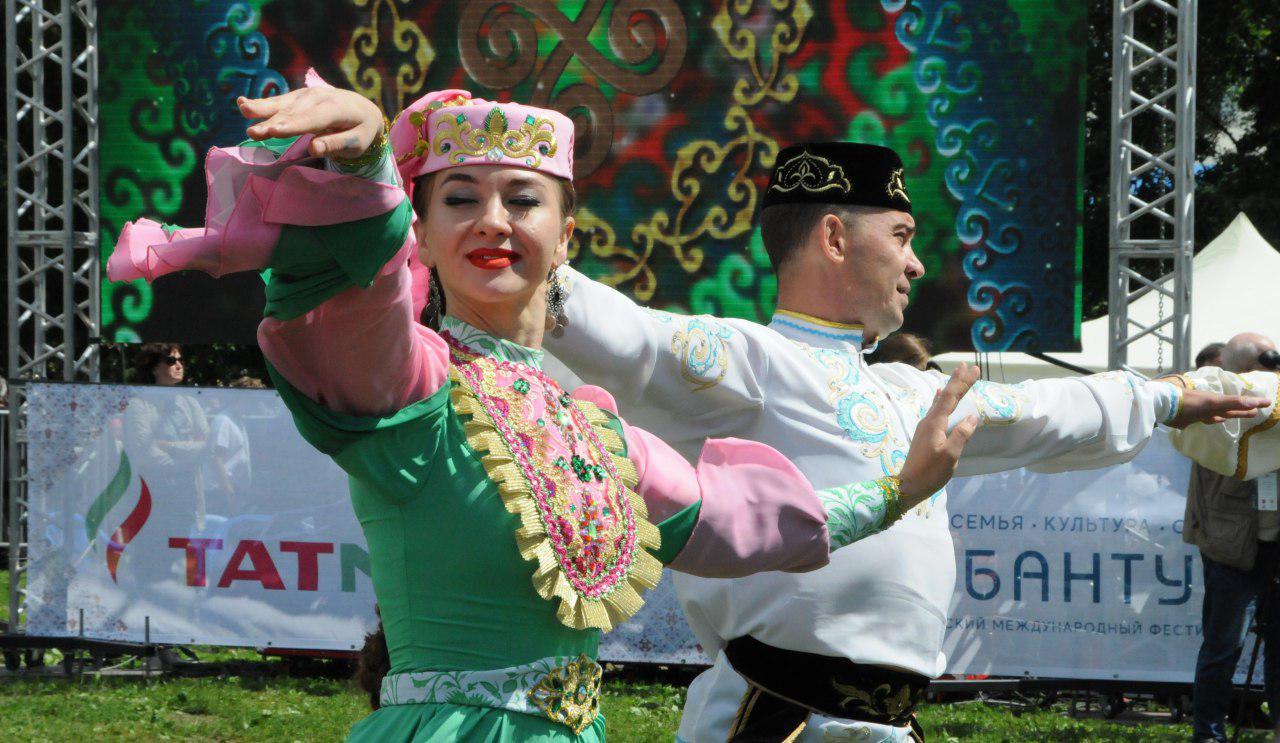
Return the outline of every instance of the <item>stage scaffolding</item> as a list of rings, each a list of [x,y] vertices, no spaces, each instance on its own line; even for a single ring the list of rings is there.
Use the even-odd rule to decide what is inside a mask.
[[[99,273],[97,70],[96,2],[89,0],[6,0],[5,38],[7,187],[6,289],[8,404],[7,497],[4,528],[9,569],[8,632],[22,632],[21,608],[27,497],[25,385],[38,379],[98,381]]]
[[[1190,369],[1191,262],[1194,250],[1195,68],[1197,0],[1114,0],[1113,13],[1110,217],[1109,368],[1127,368],[1129,345],[1148,335],[1157,339],[1162,371]],[[1159,292],[1161,313],[1149,325],[1130,316],[1130,304],[1151,291]],[[1166,345],[1172,350],[1169,358],[1163,357]]]
[[[26,512],[26,433],[23,407],[26,382],[51,379],[98,381],[99,283],[97,64],[96,2],[92,0],[6,0],[7,244],[6,248],[7,372],[9,378],[6,461],[8,494],[2,530],[9,561],[9,633],[22,632],[21,608]],[[1152,334],[1172,347],[1168,369],[1189,366],[1190,263],[1193,246],[1193,195],[1196,0],[1114,0],[1111,219],[1111,366],[1125,366],[1128,345]],[[1169,299],[1169,313],[1149,327],[1129,319],[1128,305],[1151,290]],[[1176,29],[1171,42],[1164,31],[1148,39],[1150,28]],[[1145,278],[1153,265],[1162,270],[1158,279]],[[1159,14],[1161,23],[1143,24],[1151,14]]]

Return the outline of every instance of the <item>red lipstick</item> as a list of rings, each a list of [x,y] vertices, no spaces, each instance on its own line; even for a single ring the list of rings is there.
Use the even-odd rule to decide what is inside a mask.
[[[476,267],[487,270],[498,270],[509,267],[521,258],[513,251],[497,248],[482,248],[467,253],[466,258]]]

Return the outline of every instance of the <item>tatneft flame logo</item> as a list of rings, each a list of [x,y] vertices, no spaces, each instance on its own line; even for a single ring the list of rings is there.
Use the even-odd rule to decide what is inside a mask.
[[[279,541],[276,558],[264,541],[253,539],[243,539],[236,542],[215,585],[219,589],[229,588],[241,581],[255,582],[268,590],[286,590],[287,586],[278,564],[289,554],[295,555],[296,564],[294,589],[301,591],[320,591],[321,578],[320,557],[337,553],[340,590],[345,593],[357,592],[357,575],[371,576],[370,560],[367,550],[359,544],[327,541]],[[112,534],[106,545],[105,563],[113,582],[118,583],[117,568],[125,548],[139,533],[151,516],[153,501],[148,483],[139,475],[140,492],[137,503]],[[128,492],[133,476],[129,458],[122,452],[117,470],[111,481],[97,497],[85,515],[85,528],[91,550],[97,544],[102,524]],[[186,587],[209,588],[210,584],[206,575],[209,555],[224,549],[224,540],[220,538],[169,537],[167,543],[170,550],[180,550],[185,563]]]
[[[145,525],[151,513],[152,501],[148,485],[139,475],[140,491],[138,502],[120,525],[114,530],[106,547],[105,562],[113,582],[118,582],[116,574],[118,563],[125,548]],[[131,466],[127,454],[121,452],[118,469],[110,482],[94,501],[85,516],[85,529],[91,547],[96,543],[101,525],[111,511],[120,501],[128,490],[132,477]]]

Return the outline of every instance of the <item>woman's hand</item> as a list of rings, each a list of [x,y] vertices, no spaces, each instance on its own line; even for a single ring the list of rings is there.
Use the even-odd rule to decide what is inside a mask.
[[[238,98],[237,104],[245,118],[260,120],[246,129],[249,137],[255,140],[315,134],[309,149],[312,155],[348,159],[358,157],[369,148],[384,126],[384,118],[377,106],[357,93],[330,87],[309,87],[292,91],[275,97],[258,99]]]
[[[905,462],[899,475],[901,508],[904,512],[924,501],[943,488],[952,477],[964,447],[978,426],[979,421],[976,416],[967,416],[948,433],[947,428],[950,416],[978,378],[978,367],[962,363],[952,374],[945,387],[937,393],[930,409],[917,427]]]

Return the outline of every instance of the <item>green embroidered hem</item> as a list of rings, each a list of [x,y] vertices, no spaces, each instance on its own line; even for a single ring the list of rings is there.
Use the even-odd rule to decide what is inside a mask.
[[[605,719],[603,715],[597,717],[589,728],[576,735],[565,726],[545,718],[502,709],[443,703],[424,703],[383,707],[357,723],[352,729],[347,739],[348,743],[451,743],[455,741],[482,741],[497,743],[605,743]]]

